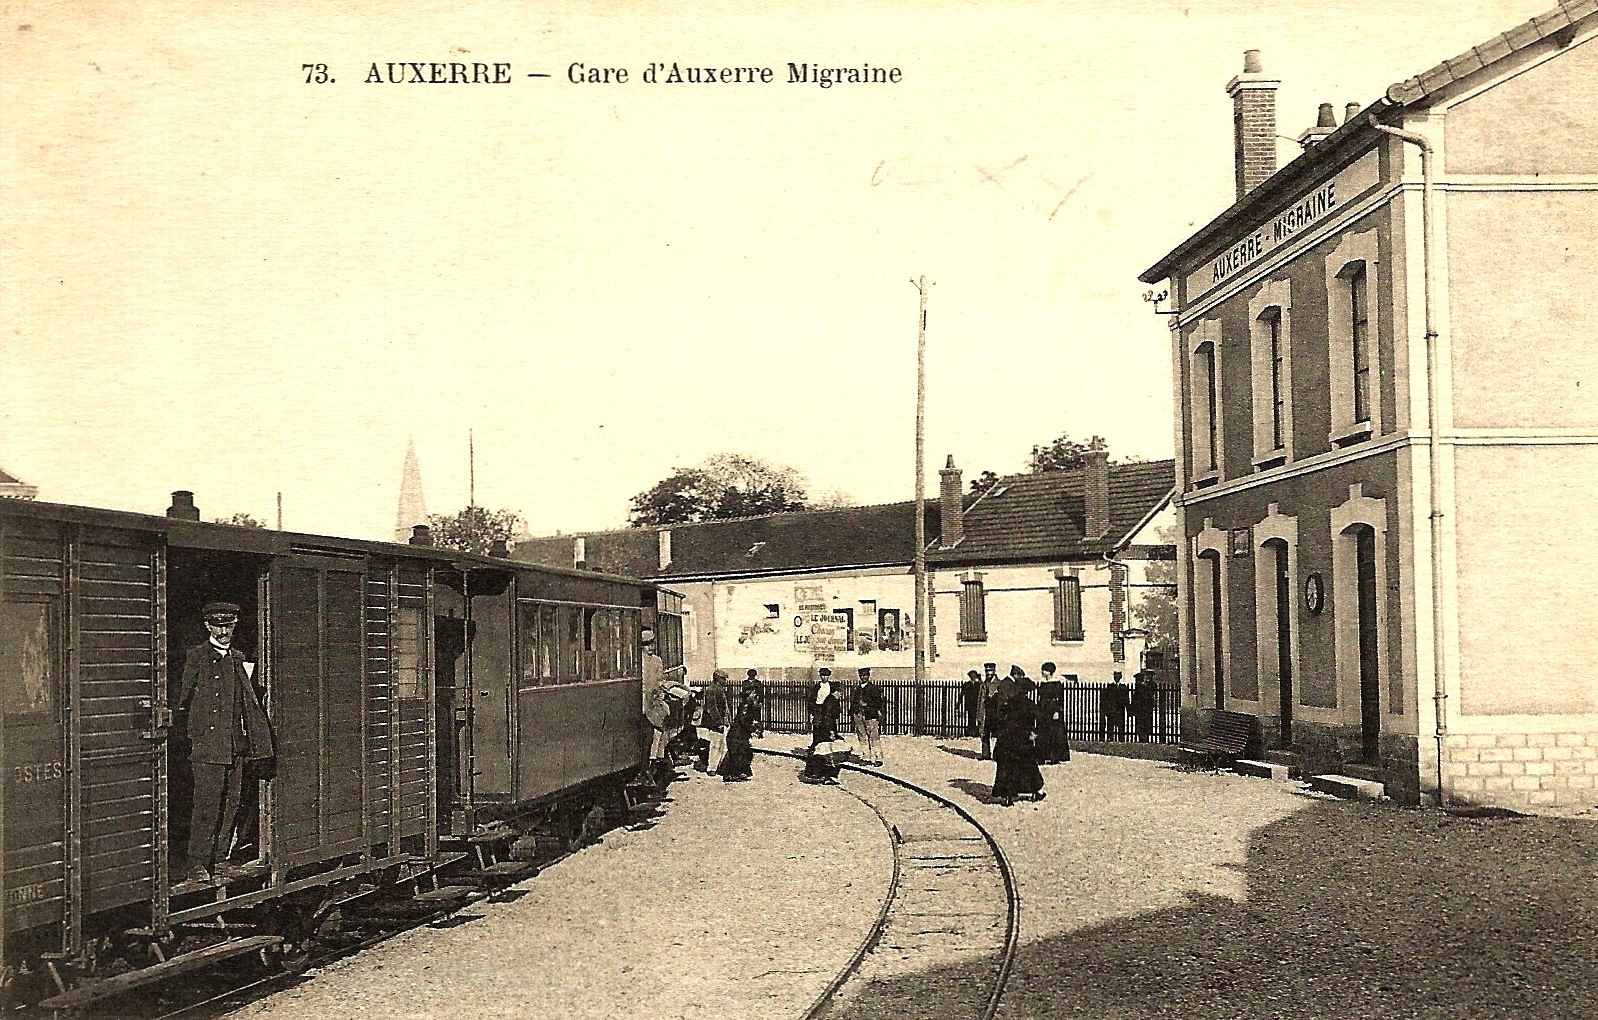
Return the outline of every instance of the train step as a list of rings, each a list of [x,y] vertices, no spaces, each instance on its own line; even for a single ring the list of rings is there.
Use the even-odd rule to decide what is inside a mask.
[[[500,885],[511,884],[537,875],[540,871],[537,866],[524,862],[508,861],[491,864],[486,867],[451,876],[452,881],[486,885]]]
[[[446,885],[439,888],[421,892],[412,897],[412,901],[419,904],[442,905],[458,900],[464,901],[480,896],[480,892],[473,887],[457,885]]]
[[[73,989],[43,1001],[40,1005],[47,1009],[69,1009],[76,1008],[172,977],[201,969],[245,954],[278,948],[284,940],[278,936],[253,936],[228,941],[170,958],[164,962],[109,978]]]

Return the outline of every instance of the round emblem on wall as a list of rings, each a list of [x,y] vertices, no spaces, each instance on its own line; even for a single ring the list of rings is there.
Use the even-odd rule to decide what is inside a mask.
[[[1317,571],[1306,576],[1304,591],[1304,597],[1305,607],[1310,614],[1317,615],[1321,613],[1324,605],[1324,591],[1322,575]]]

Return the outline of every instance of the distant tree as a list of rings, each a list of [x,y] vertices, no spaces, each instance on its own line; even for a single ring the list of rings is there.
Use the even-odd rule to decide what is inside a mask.
[[[1107,451],[1107,441],[1101,436],[1095,435],[1085,443],[1072,440],[1067,434],[1063,433],[1047,445],[1033,447],[1031,473],[1042,473],[1075,469],[1081,467],[1088,452]]]
[[[803,476],[794,469],[735,454],[717,454],[693,467],[673,469],[673,474],[633,497],[629,525],[633,527],[651,527],[809,509]]]
[[[504,540],[509,547],[514,536],[523,529],[524,523],[519,513],[508,509],[494,510],[472,505],[452,514],[430,514],[428,519],[434,545],[485,555],[489,553],[495,541]]]
[[[970,488],[973,493],[984,494],[994,488],[999,483],[999,476],[991,470],[983,470],[979,476],[971,481]]]
[[[214,519],[214,523],[233,526],[260,529],[265,529],[266,525],[248,513],[237,512],[226,518],[219,517]]]
[[[1132,614],[1137,626],[1148,632],[1147,649],[1174,654],[1179,647],[1177,609],[1177,575],[1175,561],[1152,561],[1147,566],[1145,576],[1148,586],[1138,603],[1132,606]],[[1175,543],[1175,528],[1167,527],[1157,529],[1158,544],[1168,545]]]

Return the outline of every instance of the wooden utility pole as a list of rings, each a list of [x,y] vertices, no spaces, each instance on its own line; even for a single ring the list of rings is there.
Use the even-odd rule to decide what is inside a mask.
[[[469,429],[468,435],[469,439],[469,506],[475,506],[475,459],[473,430]]]
[[[914,734],[921,735],[925,729],[925,687],[929,630],[927,612],[925,545],[924,438],[925,410],[925,364],[928,284],[924,275],[912,281],[919,293],[918,343],[917,350],[917,390],[915,435],[914,578],[915,649],[913,667],[914,691]]]

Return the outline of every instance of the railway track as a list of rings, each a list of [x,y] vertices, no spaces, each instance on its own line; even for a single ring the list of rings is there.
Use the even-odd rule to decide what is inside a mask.
[[[944,796],[889,774],[845,764],[840,773],[840,788],[873,809],[889,833],[894,853],[892,878],[877,920],[849,962],[805,1012],[804,1020],[867,1020],[914,1017],[918,1020],[992,1020],[1011,971],[1018,941],[1020,900],[1009,864],[994,838],[969,812]],[[800,758],[789,752],[764,751],[768,754]]]

